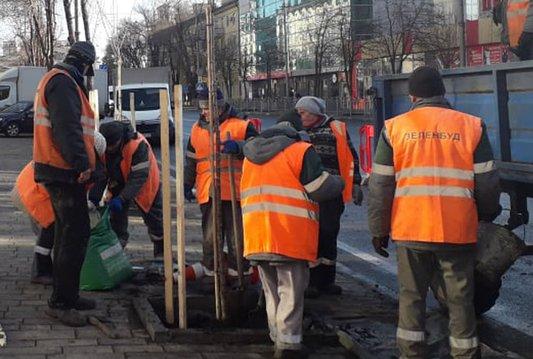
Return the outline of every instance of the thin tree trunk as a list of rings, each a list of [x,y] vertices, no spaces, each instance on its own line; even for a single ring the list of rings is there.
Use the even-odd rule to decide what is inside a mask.
[[[63,0],[63,4],[65,15],[68,33],[68,41],[71,46],[75,41],[75,37],[72,23],[71,2],[73,0]]]
[[[82,18],[84,26],[85,36],[85,40],[90,42],[91,40],[89,25],[89,15],[87,9],[87,0],[81,0],[81,8]]]
[[[75,33],[74,31],[75,37],[75,41],[79,41],[79,0],[74,0],[74,15]]]

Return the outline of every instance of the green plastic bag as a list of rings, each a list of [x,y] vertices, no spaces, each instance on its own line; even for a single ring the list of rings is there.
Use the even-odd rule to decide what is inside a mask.
[[[80,289],[86,291],[107,290],[112,289],[125,280],[129,279],[133,274],[132,267],[119,242],[116,233],[111,229],[109,210],[105,209],[102,215],[100,222],[92,229],[84,263],[81,270],[80,279]]]

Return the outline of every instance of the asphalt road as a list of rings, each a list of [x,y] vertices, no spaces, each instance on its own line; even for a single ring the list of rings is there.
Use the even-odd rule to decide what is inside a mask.
[[[339,250],[338,269],[373,286],[385,294],[397,297],[396,262],[395,247],[393,243],[390,248],[390,256],[387,260],[375,254],[370,240],[370,236],[367,225],[367,214],[366,205],[359,207],[349,204],[344,212],[338,246]],[[533,284],[533,257],[521,257],[504,277],[500,297],[495,307],[485,315],[491,318],[533,336],[533,304],[531,300],[530,289]],[[197,111],[184,111],[184,136],[186,141],[190,134],[191,128],[199,116]],[[525,239],[528,244],[533,244],[533,224],[515,230],[518,236]],[[359,141],[358,131],[360,124],[354,120],[348,124],[349,132],[354,144],[358,149]],[[266,129],[275,123],[275,116],[260,116],[262,120],[262,128]],[[509,208],[508,195],[502,195],[502,204],[503,208]],[[505,223],[509,212],[504,212],[496,222]],[[174,151],[172,147],[171,152],[171,163],[174,163]],[[175,167],[171,166],[171,176],[175,176]],[[529,209],[533,208],[533,200],[529,200]],[[160,159],[159,148],[155,149]]]

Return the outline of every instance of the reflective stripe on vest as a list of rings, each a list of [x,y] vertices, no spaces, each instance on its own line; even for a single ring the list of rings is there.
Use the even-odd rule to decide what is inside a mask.
[[[135,198],[135,201],[140,208],[146,213],[148,213],[155,199],[160,187],[160,176],[159,169],[157,165],[157,161],[150,145],[142,134],[137,133],[137,139],[132,139],[125,144],[122,150],[122,160],[120,164],[121,172],[125,181],[129,176],[130,172],[134,172],[143,169],[149,168],[149,174],[145,183]],[[146,162],[142,162],[136,165],[132,166],[132,157],[141,143],[145,143],[148,148],[148,152],[149,160]]]
[[[241,202],[243,217],[244,243],[244,256],[266,253],[277,254],[292,258],[310,261],[315,261],[317,256],[318,242],[318,204],[308,198],[306,191],[299,178],[302,169],[305,152],[313,145],[303,142],[297,142],[288,147],[264,164],[255,164],[247,160],[244,161],[241,188]]]
[[[17,178],[15,186],[21,203],[30,216],[38,223],[41,228],[47,228],[55,221],[55,217],[52,206],[49,194],[43,186],[35,182],[33,162],[29,162],[23,169]]]
[[[507,11],[506,13],[507,17],[508,30],[509,42],[511,47],[517,47],[521,36],[522,35],[527,18],[528,11],[530,4],[530,0],[508,0]]]
[[[330,127],[336,139],[337,155],[340,172],[340,174],[345,183],[345,187],[343,191],[343,199],[345,203],[350,202],[352,198],[354,167],[354,160],[353,155],[349,147],[347,134],[346,123],[335,120],[330,122]]]
[[[200,127],[197,122],[192,128],[190,141],[196,153],[188,152],[185,155],[196,160],[196,189],[197,199],[199,204],[206,203],[209,201],[211,188],[211,167],[210,154],[209,131]],[[228,118],[220,124],[220,131],[221,143],[227,140],[227,134],[229,131],[231,140],[240,141],[244,141],[246,136],[246,132],[249,122],[238,118]],[[227,201],[231,200],[229,173],[229,161],[227,156],[221,156],[221,176],[220,180],[221,186],[221,199]],[[239,200],[239,191],[241,175],[242,160],[234,158],[232,160],[236,186],[237,200]]]
[[[69,170],[73,169],[71,165],[63,158],[59,149],[59,145],[54,142],[52,131],[52,124],[45,96],[46,87],[49,81],[55,76],[61,74],[65,75],[75,83],[81,104],[81,110],[80,122],[83,133],[83,139],[90,168],[95,170],[96,158],[94,148],[94,137],[95,125],[94,114],[87,97],[81,88],[71,76],[66,71],[55,68],[45,74],[38,85],[34,103],[34,138],[33,159],[37,163],[43,164],[62,169]]]
[[[432,107],[426,107],[411,111],[386,122],[385,126],[393,151],[394,169],[388,166],[374,167],[375,172],[386,175],[396,175],[396,188],[392,211],[391,235],[394,240],[436,243],[464,244],[477,242],[477,211],[474,199],[474,174],[492,168],[489,162],[476,167],[473,162],[474,153],[480,139],[482,130],[480,119],[454,110]]]

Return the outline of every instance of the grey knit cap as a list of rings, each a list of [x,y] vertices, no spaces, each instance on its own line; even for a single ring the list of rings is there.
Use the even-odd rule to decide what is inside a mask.
[[[325,115],[326,107],[326,102],[322,99],[317,97],[311,96],[304,96],[296,103],[295,108],[298,109],[302,109],[310,113],[318,115]]]

